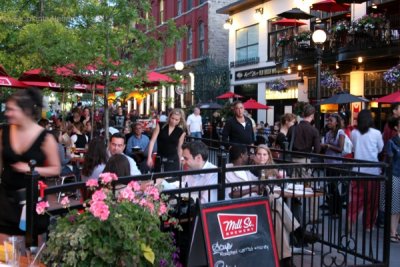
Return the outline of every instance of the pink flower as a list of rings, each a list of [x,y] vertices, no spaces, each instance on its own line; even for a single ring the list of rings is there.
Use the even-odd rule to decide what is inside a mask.
[[[68,197],[69,196],[65,196],[61,201],[60,204],[65,208],[69,207],[70,201]]]
[[[143,198],[143,199],[140,200],[139,203],[140,206],[147,206],[147,200]]]
[[[98,181],[95,179],[90,179],[86,182],[86,186],[92,188],[98,187]]]
[[[141,189],[140,185],[139,183],[135,181],[131,181],[128,185],[129,188],[130,186],[133,190],[134,191],[140,191]]]
[[[97,201],[102,201],[106,199],[107,197],[107,195],[102,191],[104,190],[100,189],[96,191],[95,191],[92,196],[92,201],[96,202]]]
[[[146,188],[145,194],[153,197],[154,200],[159,200],[160,196],[159,198],[159,192],[157,188],[153,186],[150,186]]]
[[[131,187],[127,186],[119,192],[118,199],[119,201],[126,200],[131,201],[135,198],[135,194],[132,190]]]
[[[154,208],[154,203],[150,201],[146,201],[148,202],[145,204],[148,209],[149,209],[151,213],[154,213],[155,207]]]
[[[161,202],[159,208],[158,215],[161,216],[167,213],[168,209],[166,205],[164,204],[166,203]]]
[[[42,215],[44,214],[46,210],[49,206],[49,205],[48,201],[41,201],[36,204],[36,210],[37,214]]]
[[[89,211],[93,214],[92,215],[98,218],[102,221],[104,221],[108,219],[110,213],[109,208],[104,201],[96,201],[92,203],[90,209],[89,207]]]
[[[118,178],[116,174],[115,173],[111,173],[107,172],[109,173],[103,173],[99,175],[99,179],[100,179],[102,184],[108,184],[112,182],[113,181],[119,180],[118,179]]]

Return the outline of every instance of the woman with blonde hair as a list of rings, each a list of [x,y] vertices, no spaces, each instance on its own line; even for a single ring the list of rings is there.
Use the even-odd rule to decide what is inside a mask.
[[[181,148],[185,138],[186,124],[185,118],[185,114],[183,110],[178,108],[174,108],[169,114],[167,122],[161,128],[159,123],[157,124],[153,132],[148,148],[148,153],[147,164],[149,168],[154,168],[156,172],[161,172],[161,165],[165,166],[164,167],[164,171],[172,171],[180,169],[180,159],[182,156],[182,150]],[[157,161],[153,162],[152,156],[154,147],[156,140],[157,142]]]
[[[260,144],[262,145],[257,146],[254,159],[255,164],[260,165],[273,165],[274,163],[272,153],[268,146],[264,144]],[[260,170],[257,176],[260,177],[262,176],[262,171],[266,172],[263,174],[266,178],[270,177],[281,178],[285,177],[283,171],[279,171],[276,169],[267,169],[265,170]]]

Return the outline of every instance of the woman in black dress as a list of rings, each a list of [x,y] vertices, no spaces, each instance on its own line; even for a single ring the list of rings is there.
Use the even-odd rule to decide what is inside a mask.
[[[5,114],[9,124],[3,127],[0,132],[1,144],[0,142],[1,157],[3,169],[1,177],[0,192],[0,243],[12,235],[24,235],[24,232],[19,229],[19,223],[22,207],[17,196],[17,190],[25,188],[25,173],[31,171],[28,162],[33,159],[37,161],[36,171],[43,177],[59,175],[61,170],[60,159],[58,153],[57,144],[53,136],[36,123],[35,117],[39,114],[39,111],[42,106],[42,97],[39,91],[32,89],[18,91],[7,100]]]
[[[151,168],[154,166],[156,172],[160,172],[162,164],[164,167],[164,171],[171,171],[180,169],[180,163],[182,155],[182,151],[181,147],[184,141],[185,137],[185,128],[186,126],[184,110],[177,108],[172,110],[169,114],[167,122],[168,122],[161,127],[158,123],[153,132],[148,148],[148,152],[147,165]],[[157,155],[159,159],[156,164],[153,162],[152,157],[154,145],[157,140]]]

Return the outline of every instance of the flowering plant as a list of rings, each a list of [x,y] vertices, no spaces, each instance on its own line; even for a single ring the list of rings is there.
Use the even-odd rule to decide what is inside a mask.
[[[344,32],[348,31],[350,27],[349,28],[349,24],[348,22],[344,20],[341,20],[337,22],[334,26],[332,30],[334,31],[332,32]]]
[[[388,71],[384,72],[383,77],[384,81],[394,86],[395,85],[399,83],[400,83],[400,64],[398,64],[398,65],[391,68]]]
[[[354,21],[349,29],[349,32],[367,32],[371,29],[374,29],[385,22],[386,19],[384,15],[371,13],[371,14],[364,15],[364,16]]]
[[[111,173],[105,173],[100,176],[99,181],[92,179],[85,184],[92,193],[91,199],[85,203],[85,210],[81,213],[75,210],[69,212],[66,216],[58,218],[57,222],[50,231],[49,238],[43,255],[45,263],[49,266],[170,266],[179,265],[175,247],[173,243],[173,236],[169,233],[165,233],[160,230],[160,218],[167,219],[168,208],[164,201],[164,196],[160,196],[158,189],[151,185],[142,190],[140,185],[135,181],[130,182],[127,186],[119,191],[118,196],[114,199],[110,184],[118,179],[116,175]],[[39,214],[43,214],[48,206],[47,202],[39,202],[36,209]],[[65,207],[69,206],[69,198],[63,198],[61,204]]]
[[[288,88],[288,84],[285,79],[281,78],[274,80],[271,85],[271,90],[276,91],[283,91],[287,89]]]
[[[293,39],[291,36],[284,35],[280,35],[277,40],[275,45],[277,46],[275,47],[282,47],[287,45],[294,40]]]
[[[321,72],[321,87],[324,88],[335,91],[341,89],[341,82],[340,80],[333,71],[326,70]]]
[[[304,31],[300,32],[294,36],[294,39],[298,42],[307,41],[311,40],[311,35],[312,35],[311,31]]]

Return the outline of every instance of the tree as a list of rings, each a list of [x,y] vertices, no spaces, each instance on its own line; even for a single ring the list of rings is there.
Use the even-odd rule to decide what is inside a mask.
[[[106,129],[108,129],[108,112],[107,99],[108,93],[119,87],[129,91],[141,88],[145,91],[150,88],[142,88],[145,83],[145,76],[148,69],[162,53],[165,48],[171,46],[183,35],[184,29],[178,29],[171,20],[162,25],[156,25],[154,18],[151,14],[151,5],[150,0],[66,0],[40,1],[36,6],[25,0],[0,0],[1,8],[0,24],[4,30],[0,35],[0,43],[4,44],[0,49],[0,58],[5,66],[15,75],[19,75],[25,70],[33,68],[42,68],[46,76],[50,76],[67,88],[78,78],[92,84],[101,84],[105,85],[104,94]],[[74,71],[75,75],[65,76],[57,76],[54,72],[54,67],[67,65]]]

